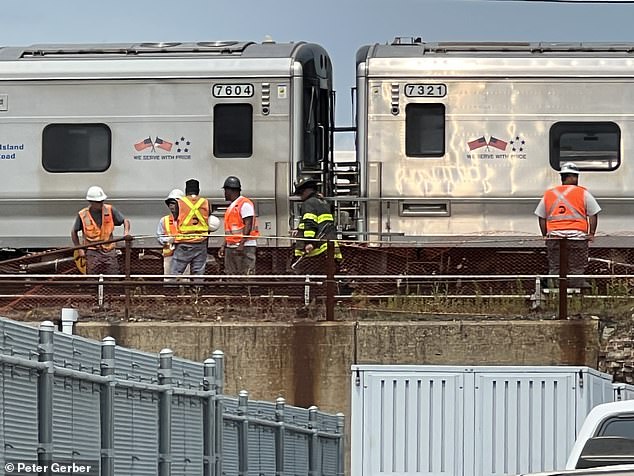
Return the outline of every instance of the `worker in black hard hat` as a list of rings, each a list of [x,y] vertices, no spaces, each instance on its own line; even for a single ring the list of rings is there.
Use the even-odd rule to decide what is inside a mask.
[[[224,217],[225,241],[219,252],[219,257],[224,258],[224,266],[225,274],[235,275],[242,274],[255,274],[257,239],[259,233],[254,203],[246,197],[241,195],[241,183],[238,177],[228,176],[223,185],[225,199],[231,203],[227,208]]]
[[[299,274],[324,274],[326,267],[326,253],[328,241],[335,241],[335,259],[340,262],[342,255],[336,239],[336,229],[330,205],[318,192],[319,185],[317,181],[310,177],[302,177],[295,186],[294,195],[299,195],[302,201],[300,212],[300,221],[297,229],[294,255],[296,260],[292,268]]]

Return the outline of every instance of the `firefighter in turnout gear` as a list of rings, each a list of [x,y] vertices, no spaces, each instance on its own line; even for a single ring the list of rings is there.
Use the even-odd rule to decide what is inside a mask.
[[[294,271],[299,274],[323,274],[326,268],[327,242],[330,240],[335,242],[335,258],[337,262],[341,261],[342,255],[336,239],[336,229],[330,205],[318,193],[318,182],[310,178],[303,178],[296,184],[294,194],[300,196],[302,203],[300,210],[300,220],[296,234],[296,239],[294,253],[296,261],[293,266]]]
[[[178,215],[178,233],[174,240],[175,248],[172,260],[170,274],[183,274],[189,264],[191,267],[191,274],[198,275],[204,274],[206,267],[209,226],[208,222],[210,211],[208,200],[199,196],[200,190],[199,182],[194,179],[186,180],[185,195],[177,200]]]
[[[549,265],[549,275],[559,275],[559,258],[560,240],[565,237],[568,241],[568,264],[569,274],[584,274],[588,261],[588,243],[593,240],[598,222],[598,214],[601,209],[594,197],[584,188],[578,185],[579,169],[573,162],[567,162],[562,165],[560,172],[562,184],[546,191],[535,211],[538,218],[541,234],[546,238],[546,242]],[[570,280],[571,287],[590,287],[589,283],[580,278]]]

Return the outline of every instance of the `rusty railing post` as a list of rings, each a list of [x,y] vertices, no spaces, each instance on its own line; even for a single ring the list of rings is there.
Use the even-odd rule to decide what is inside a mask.
[[[128,282],[124,285],[125,295],[125,303],[124,316],[126,320],[129,318],[130,304],[131,306],[130,297],[129,284],[131,273],[131,248],[133,237],[129,235],[125,235],[125,267],[124,271],[125,275],[125,281]]]
[[[332,240],[328,240],[327,245],[327,251],[326,258],[327,258],[326,269],[326,321],[334,321],[335,293],[336,285],[335,280],[335,242]]]
[[[558,319],[565,320],[567,317],[568,272],[568,242],[566,238],[561,238],[559,241],[559,308]]]

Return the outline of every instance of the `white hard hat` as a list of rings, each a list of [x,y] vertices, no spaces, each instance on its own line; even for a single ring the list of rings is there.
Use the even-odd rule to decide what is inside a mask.
[[[220,219],[214,215],[210,215],[208,219],[208,228],[210,232],[214,232],[220,228]]]
[[[86,200],[94,202],[103,202],[107,197],[102,188],[98,186],[91,186],[88,190],[86,196]]]
[[[183,191],[180,189],[173,189],[168,195],[165,200],[166,204],[169,200],[176,200],[183,197],[185,195]]]
[[[571,162],[567,162],[562,165],[559,173],[562,174],[570,174],[579,175],[580,173],[578,166]]]

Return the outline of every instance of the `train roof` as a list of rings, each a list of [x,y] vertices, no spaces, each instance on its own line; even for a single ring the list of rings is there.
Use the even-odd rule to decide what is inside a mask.
[[[324,48],[317,44],[304,42],[277,43],[271,40],[266,40],[261,43],[246,41],[222,41],[134,43],[74,44],[39,44],[21,47],[0,47],[0,61],[3,65],[0,71],[0,79],[30,79],[34,76],[49,78],[78,78],[91,75],[132,77],[148,75],[155,77],[188,76],[186,77],[203,76],[212,72],[219,75],[238,72],[266,75],[273,75],[291,71],[293,62],[301,62],[305,71],[326,79],[332,76],[331,60]]]
[[[609,55],[634,57],[634,42],[609,43],[605,42],[441,42],[427,43],[418,38],[405,38],[397,37],[392,43],[367,45],[360,48],[358,59],[388,57],[392,58],[397,57],[444,56],[554,56],[586,56],[596,55],[600,56]]]
[[[539,76],[574,76],[585,75],[603,77],[609,76],[624,77],[634,77],[634,43],[593,43],[501,42],[445,42],[427,43],[417,38],[397,38],[390,44],[378,44],[362,46],[356,55],[357,67],[364,62],[368,65],[368,74],[380,76],[419,74],[446,76]]]
[[[93,59],[111,57],[115,58],[156,57],[215,57],[224,56],[262,58],[285,58],[297,56],[303,48],[322,48],[317,45],[303,42],[291,43],[277,43],[271,40],[260,43],[246,41],[217,41],[183,42],[108,43],[100,44],[39,44],[23,47],[0,47],[0,61],[13,61],[23,59],[51,59],[56,58]]]

